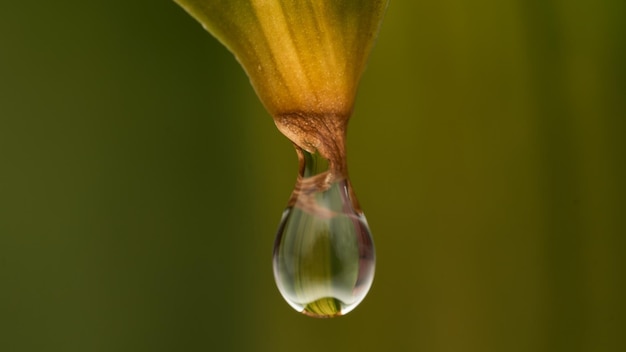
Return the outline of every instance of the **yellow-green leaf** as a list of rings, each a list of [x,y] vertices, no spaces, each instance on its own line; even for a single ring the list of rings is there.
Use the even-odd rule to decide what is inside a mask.
[[[358,83],[389,0],[175,0],[233,53],[246,71],[258,95],[270,113],[275,116],[296,113],[350,116]]]

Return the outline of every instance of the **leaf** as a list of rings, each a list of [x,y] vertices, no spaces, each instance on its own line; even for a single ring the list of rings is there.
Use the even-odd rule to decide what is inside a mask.
[[[269,112],[275,116],[297,113],[324,115],[329,114],[347,116],[351,113],[358,84],[379,28],[388,0],[317,0],[313,1],[295,0],[174,0],[180,5],[231,51],[246,71],[257,94]]]

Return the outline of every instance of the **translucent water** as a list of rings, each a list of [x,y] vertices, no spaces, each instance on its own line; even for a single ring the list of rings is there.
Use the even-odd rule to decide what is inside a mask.
[[[372,284],[375,267],[375,251],[373,241],[365,218],[360,210],[348,179],[334,174],[328,167],[328,161],[322,157],[297,148],[301,163],[300,175],[288,206],[283,215],[274,246],[273,261],[275,279],[278,287],[285,300],[295,309],[307,315],[317,317],[332,317],[346,314],[357,306],[364,298]]]

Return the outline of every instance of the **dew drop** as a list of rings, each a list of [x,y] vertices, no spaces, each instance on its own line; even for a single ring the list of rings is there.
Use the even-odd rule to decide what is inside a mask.
[[[367,222],[361,211],[345,171],[345,158],[342,153],[329,153],[333,155],[340,155],[342,160],[328,159],[316,152],[312,153],[295,145],[300,161],[300,170],[298,179],[287,208],[283,214],[274,245],[273,258],[274,276],[280,292],[287,302],[296,310],[312,317],[326,318],[343,315],[354,309],[364,298],[372,284],[375,268],[375,249]]]

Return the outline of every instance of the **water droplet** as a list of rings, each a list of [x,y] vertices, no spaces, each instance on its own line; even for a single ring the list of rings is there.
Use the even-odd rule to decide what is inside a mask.
[[[361,211],[345,171],[345,159],[342,153],[333,153],[341,156],[342,160],[327,159],[317,153],[310,153],[295,145],[300,161],[300,171],[298,179],[287,208],[284,212],[274,245],[273,260],[275,280],[280,291],[287,302],[296,310],[313,317],[332,317],[346,314],[355,308],[364,298],[372,284],[375,266],[375,251],[373,241],[365,218]]]

